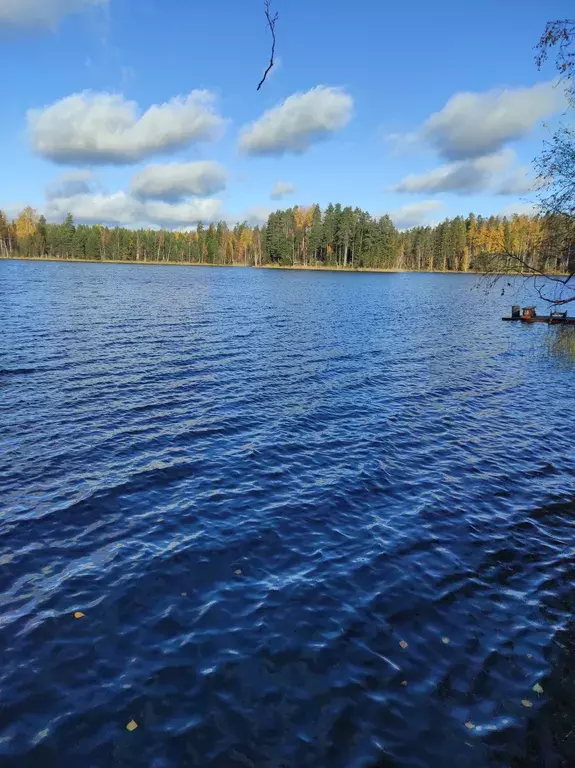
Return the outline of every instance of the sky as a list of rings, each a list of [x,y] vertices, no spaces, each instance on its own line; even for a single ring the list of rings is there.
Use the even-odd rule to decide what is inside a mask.
[[[489,0],[472,4],[452,0],[388,2],[375,0],[271,0],[276,13],[276,65],[259,91],[255,90],[270,56],[270,37],[261,0],[0,0],[0,70],[4,75],[0,127],[0,207],[12,216],[28,204],[54,222],[71,212],[77,222],[183,229],[216,220],[263,222],[271,210],[299,205],[338,203],[361,207],[377,217],[387,212],[401,229],[472,212],[485,215],[532,211],[534,177],[531,165],[554,126],[566,119],[564,94],[555,82],[552,63],[538,72],[533,50],[548,20],[572,16],[571,3],[548,0]]]

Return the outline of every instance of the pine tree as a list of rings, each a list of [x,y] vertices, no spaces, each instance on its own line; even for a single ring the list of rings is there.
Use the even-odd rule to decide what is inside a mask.
[[[335,236],[336,228],[336,213],[335,208],[331,202],[327,207],[324,215],[322,239],[322,246],[324,254],[324,261],[329,264],[333,263],[333,259],[332,255],[334,251]]]
[[[35,236],[35,245],[36,255],[41,256],[45,256],[47,252],[47,222],[45,217],[41,215],[38,220]]]
[[[315,262],[322,259],[321,247],[322,235],[322,214],[320,206],[316,204],[312,206],[311,213],[311,221],[308,238],[308,249],[310,259]]]
[[[66,217],[64,222],[60,228],[60,235],[58,244],[60,251],[59,255],[65,258],[72,258],[73,254],[73,245],[75,232],[75,228],[73,216],[69,213]]]
[[[90,227],[89,226],[85,244],[85,255],[87,259],[94,260],[101,260],[100,243],[100,236],[97,227]]]

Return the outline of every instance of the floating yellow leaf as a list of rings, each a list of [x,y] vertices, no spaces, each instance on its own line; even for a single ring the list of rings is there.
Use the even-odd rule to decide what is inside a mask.
[[[235,574],[237,575],[241,575],[242,573],[241,569],[237,569],[236,571],[235,569]]]
[[[399,644],[402,649],[406,649],[408,647],[408,643],[406,641],[402,640],[401,640]]]
[[[442,637],[442,643],[444,644],[448,644],[450,643],[450,639],[447,637]]]
[[[523,706],[529,708],[533,706],[532,704],[533,703],[528,700],[525,699],[521,701],[521,702]]]
[[[405,680],[401,682],[402,687],[403,686],[407,686],[407,684],[408,684],[406,680]]]
[[[542,686],[538,683],[537,683],[533,686],[532,690],[538,694],[543,694],[543,690]]]
[[[84,617],[85,615],[83,612],[79,611],[78,611],[74,613],[74,618],[79,619]]]
[[[138,724],[133,720],[132,720],[126,725],[126,729],[131,732],[135,730],[138,726]]]
[[[469,721],[465,723],[465,725],[468,729],[472,730],[476,727],[474,723],[470,721]]]

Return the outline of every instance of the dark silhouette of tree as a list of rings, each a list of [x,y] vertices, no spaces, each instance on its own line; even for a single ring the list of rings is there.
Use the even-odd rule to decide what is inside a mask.
[[[257,87],[258,92],[264,83],[268,75],[275,63],[275,52],[276,42],[275,27],[279,17],[277,11],[272,17],[271,0],[265,0],[264,9],[267,25],[270,30],[272,41],[270,60],[268,65]]]

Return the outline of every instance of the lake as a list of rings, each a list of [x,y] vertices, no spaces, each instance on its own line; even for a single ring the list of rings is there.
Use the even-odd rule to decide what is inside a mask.
[[[347,273],[0,261],[0,494],[0,765],[85,768],[108,766],[263,768],[567,766],[575,748],[572,686],[575,652],[575,468],[572,364],[548,352],[558,329],[501,322],[516,296],[477,290],[477,277],[467,275]]]

